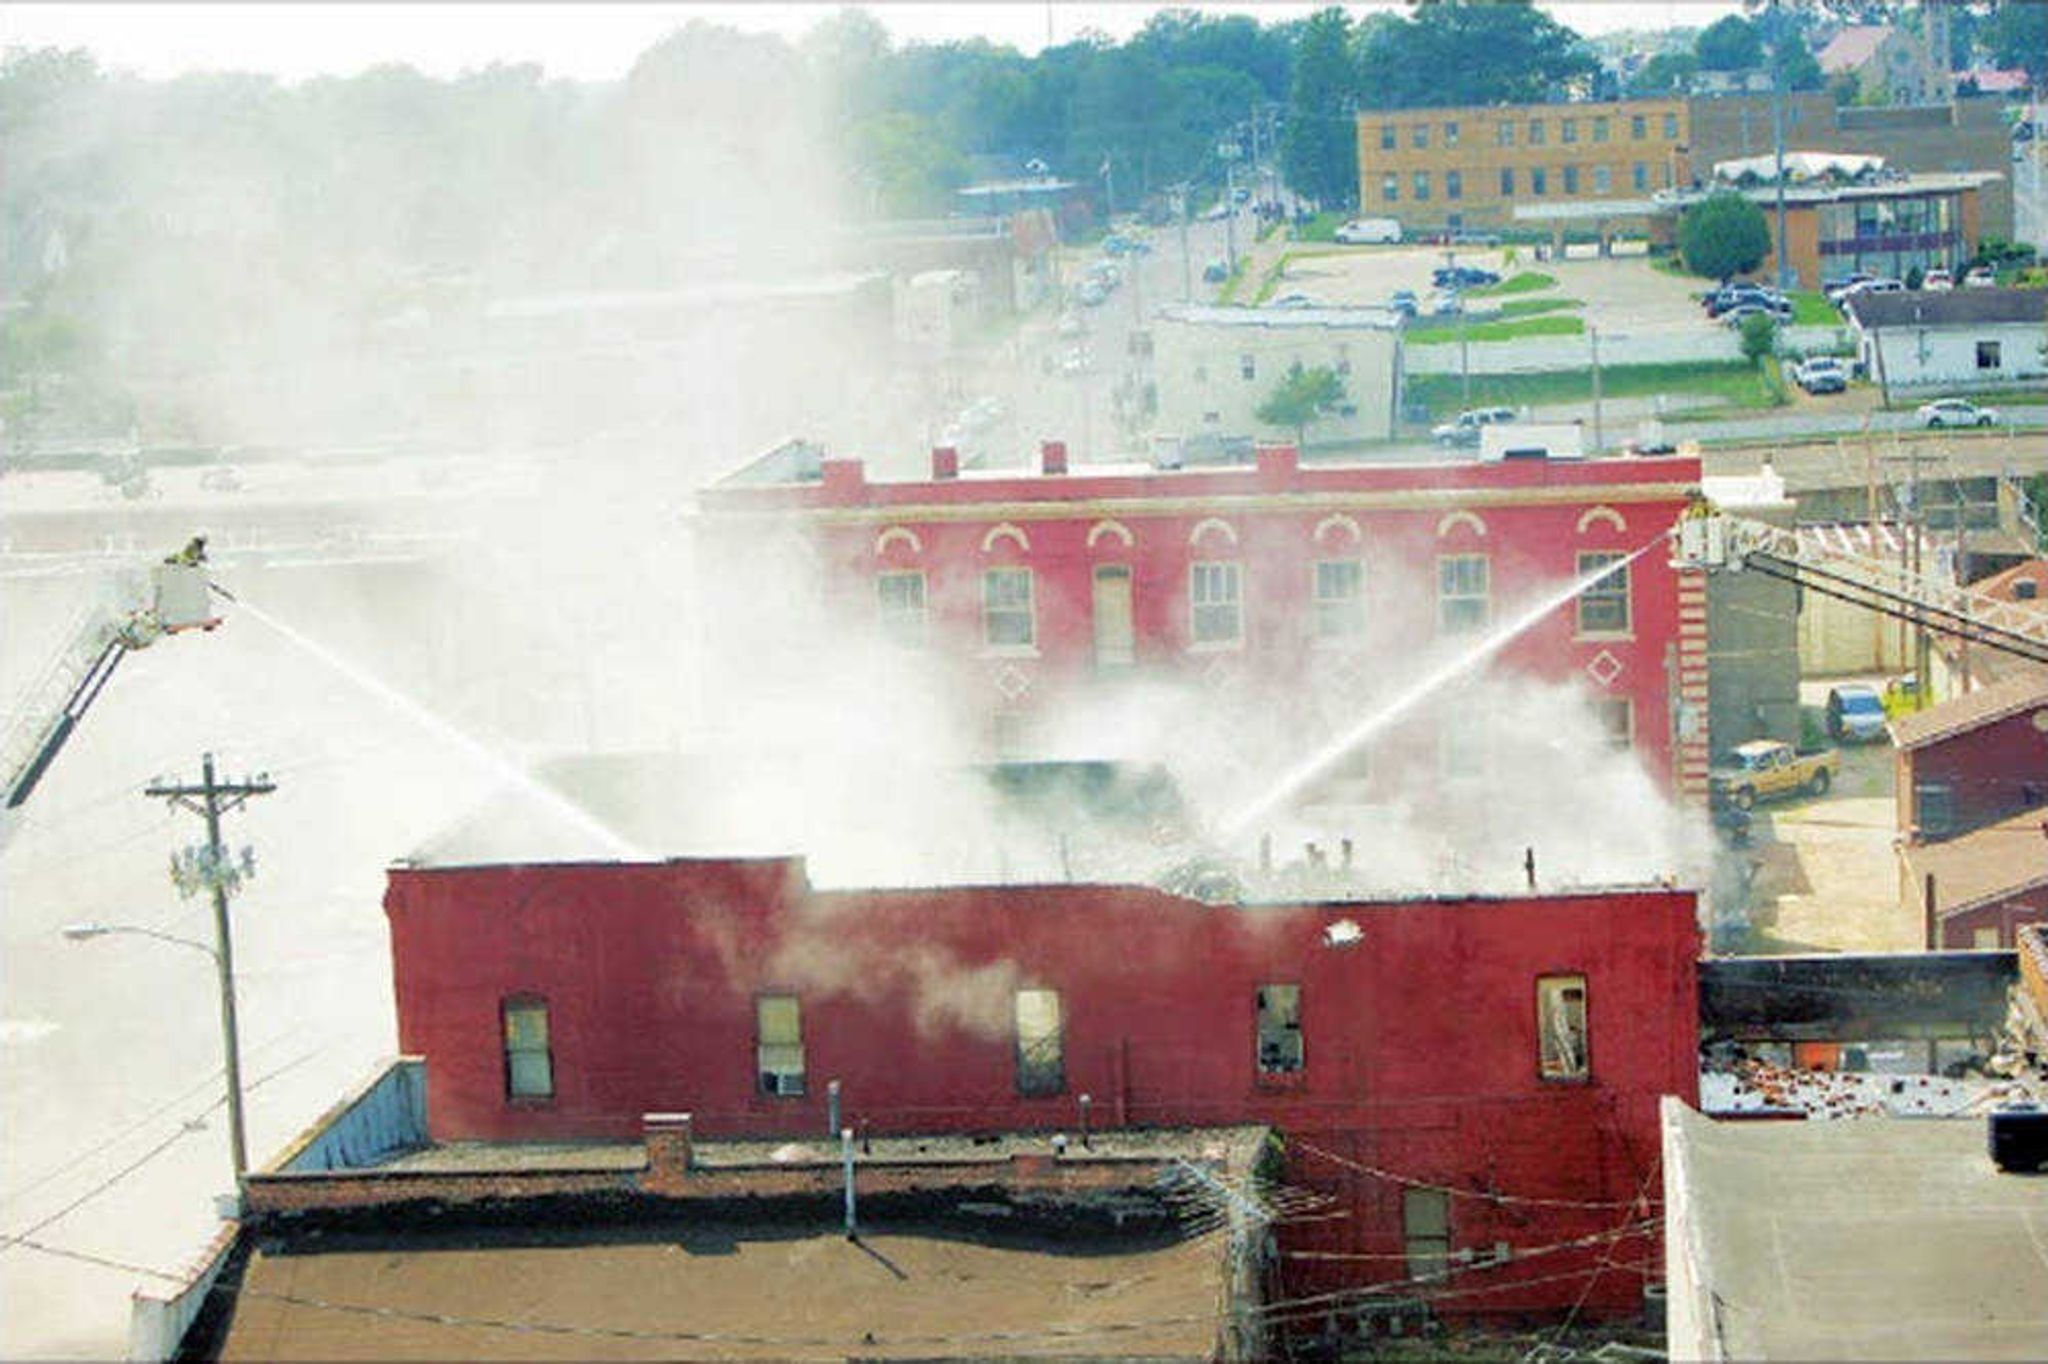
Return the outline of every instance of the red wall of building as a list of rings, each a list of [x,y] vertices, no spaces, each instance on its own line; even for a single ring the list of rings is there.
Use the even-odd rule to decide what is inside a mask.
[[[1937,948],[1945,950],[1967,950],[1977,948],[1976,935],[1979,930],[1991,930],[1997,933],[1997,948],[2011,949],[2016,946],[2018,928],[2031,924],[2048,924],[2048,888],[2018,892],[2003,899],[1943,917],[1939,922]]]
[[[870,483],[857,461],[826,460],[821,482],[763,487],[721,486],[703,496],[717,562],[743,559],[765,513],[794,513],[810,522],[829,593],[849,620],[873,618],[877,572],[923,571],[931,636],[983,686],[986,708],[1027,712],[1074,687],[1116,685],[1094,668],[1093,572],[1100,565],[1131,568],[1137,661],[1141,669],[1195,674],[1211,686],[1272,679],[1291,684],[1341,672],[1341,652],[1313,642],[1312,574],[1318,558],[1363,558],[1370,626],[1354,650],[1373,660],[1412,660],[1438,643],[1436,560],[1456,553],[1489,557],[1493,621],[1578,578],[1579,553],[1637,551],[1670,529],[1700,473],[1697,459],[1477,462],[1408,466],[1299,466],[1291,447],[1262,449],[1257,467],[1178,471],[1128,470]],[[1502,652],[1496,666],[1549,680],[1576,680],[1591,695],[1631,700],[1635,747],[1652,773],[1672,783],[1670,660],[1703,663],[1704,627],[1682,636],[1679,576],[1656,549],[1630,567],[1630,628],[1624,636],[1580,636],[1574,608],[1560,608]],[[1241,648],[1193,645],[1189,600],[1190,565],[1204,559],[1241,564],[1244,628]],[[1030,652],[983,648],[982,572],[993,566],[1026,566],[1034,572],[1036,639]]]
[[[1288,1140],[1288,1180],[1335,1196],[1330,1216],[1282,1228],[1290,1292],[1402,1277],[1402,1184],[1353,1165],[1453,1188],[1453,1247],[1528,1249],[1607,1233],[1645,1217],[1656,1193],[1657,1097],[1696,1099],[1695,901],[1691,892],[1652,891],[1480,901],[1212,907],[1138,886],[1010,886],[860,893],[812,893],[795,861],[392,870],[388,892],[401,1046],[428,1059],[430,1125],[436,1139],[634,1138],[647,1111],[690,1111],[704,1136],[824,1135],[826,1081],[842,1081],[845,1121],[876,1131],[1078,1129],[1081,1093],[1102,1125],[1275,1124]],[[1556,1278],[1598,1251],[1631,1271],[1601,1275],[1589,1304],[1620,1309],[1637,1304],[1648,1243],[1639,1237],[1557,1252],[1473,1277],[1479,1291],[1444,1310],[1524,1310],[1570,1303],[1587,1278]],[[1553,972],[1587,977],[1591,1077],[1576,1083],[1538,1077],[1535,980]],[[1065,1089],[1055,1096],[1022,1097],[1016,1091],[1011,992],[1019,985],[1059,990],[1065,1015]],[[757,1090],[754,996],[791,990],[801,997],[808,1094],[774,1099]],[[556,1092],[549,1102],[507,1100],[499,1009],[513,995],[547,1001]],[[1284,982],[1301,985],[1306,1064],[1299,1074],[1261,1079],[1254,1058],[1254,991]],[[1329,946],[1324,930],[1343,919],[1363,930],[1354,946]]]
[[[2048,732],[2032,723],[2036,708],[2029,709],[1898,754],[1900,827],[1912,841],[1939,841],[1919,835],[1916,790],[1924,784],[1948,785],[1955,817],[1949,836],[1970,831],[2048,802]]]

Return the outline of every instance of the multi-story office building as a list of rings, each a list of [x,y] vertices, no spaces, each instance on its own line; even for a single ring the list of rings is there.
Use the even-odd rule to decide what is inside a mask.
[[[1607,224],[1643,225],[1652,194],[1705,182],[1716,163],[1769,153],[1775,147],[1780,119],[1787,149],[1880,155],[1894,170],[1930,174],[1974,173],[1992,177],[1981,181],[1983,233],[2008,238],[2012,232],[2012,198],[2004,176],[2011,147],[1996,99],[1965,99],[1937,105],[1879,109],[1837,109],[1825,92],[1788,93],[1777,110],[1768,92],[1588,103],[1558,103],[1361,112],[1357,119],[1361,213],[1397,218],[1411,231],[1499,229],[1515,225],[1517,206],[1608,203]]]

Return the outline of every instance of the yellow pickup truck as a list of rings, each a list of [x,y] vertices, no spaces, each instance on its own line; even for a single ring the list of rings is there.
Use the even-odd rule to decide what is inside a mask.
[[[1737,746],[1732,765],[1710,771],[1710,784],[1714,792],[1739,809],[1748,810],[1759,800],[1800,793],[1818,796],[1827,792],[1839,768],[1839,756],[1833,749],[1801,754],[1787,743],[1760,739]]]

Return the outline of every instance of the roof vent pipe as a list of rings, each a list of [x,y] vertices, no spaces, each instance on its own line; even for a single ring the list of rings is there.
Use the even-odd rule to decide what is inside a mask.
[[[1068,471],[1068,450],[1064,441],[1046,440],[1041,444],[1042,472],[1046,475],[1065,475]]]
[[[956,479],[959,474],[959,453],[957,448],[952,446],[939,446],[932,449],[932,479],[937,480]]]

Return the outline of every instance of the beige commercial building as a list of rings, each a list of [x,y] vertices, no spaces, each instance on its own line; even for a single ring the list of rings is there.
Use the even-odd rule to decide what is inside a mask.
[[[1308,428],[1304,444],[1312,446],[1387,439],[1393,435],[1399,383],[1400,349],[1397,315],[1378,308],[1242,308],[1193,306],[1163,309],[1152,321],[1153,373],[1158,403],[1155,429],[1161,436],[1294,439],[1294,430],[1261,422],[1255,414],[1295,364],[1334,369],[1344,385],[1346,400],[1336,411]]]
[[[1685,188],[1709,178],[1714,164],[1767,153],[1774,148],[1778,115],[1768,93],[1739,93],[1592,103],[1554,103],[1362,112],[1357,119],[1360,212],[1397,219],[1410,231],[1502,229],[1514,225],[1514,208],[1605,201],[1641,203],[1658,191]],[[1837,109],[1825,91],[1786,94],[1781,112],[1787,149],[1877,155],[1895,170],[1917,173],[2001,173],[1984,184],[1981,227],[1985,235],[2011,237],[2013,218],[2007,171],[2011,145],[1996,99],[1966,99],[1931,105],[1876,109]],[[1639,228],[1641,209],[1615,216]]]

